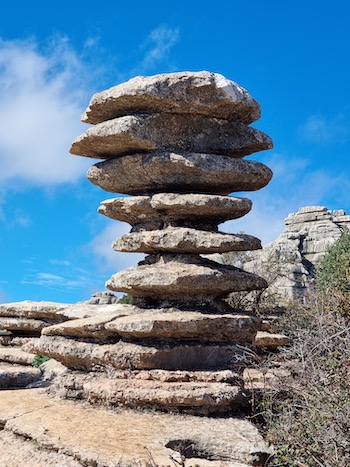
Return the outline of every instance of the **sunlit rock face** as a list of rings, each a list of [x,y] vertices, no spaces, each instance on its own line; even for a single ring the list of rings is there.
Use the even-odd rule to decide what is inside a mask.
[[[134,267],[114,274],[105,284],[110,291],[128,293],[134,298],[133,305],[109,305],[111,313],[94,318],[64,323],[45,329],[37,350],[40,354],[54,357],[72,370],[103,371],[116,378],[114,394],[108,396],[109,403],[129,405],[147,405],[164,410],[178,410],[206,414],[234,411],[242,402],[241,379],[234,373],[227,379],[220,372],[240,370],[246,363],[248,354],[262,321],[253,314],[243,313],[230,307],[225,300],[229,292],[259,290],[267,286],[266,280],[254,273],[219,264],[200,255],[214,253],[257,250],[261,248],[260,240],[247,234],[218,232],[218,225],[226,220],[240,218],[249,212],[252,204],[249,199],[228,195],[233,192],[259,190],[270,182],[273,173],[267,166],[245,157],[256,152],[272,148],[272,138],[249,125],[260,117],[260,106],[245,89],[221,75],[205,72],[183,72],[136,78],[94,95],[82,119],[93,126],[73,142],[70,153],[100,160],[88,170],[87,178],[105,191],[132,196],[103,200],[98,211],[107,217],[131,224],[131,232],[112,242],[115,251],[146,253],[146,259]],[[149,388],[161,385],[156,372],[162,372],[162,400],[147,392],[144,380],[154,381]],[[133,381],[133,395],[127,394],[127,378]],[[210,390],[209,382],[216,382]]]

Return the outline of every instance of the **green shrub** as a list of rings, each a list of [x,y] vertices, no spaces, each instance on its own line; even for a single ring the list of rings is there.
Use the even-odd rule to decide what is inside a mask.
[[[121,298],[118,299],[117,303],[124,304],[132,304],[133,302],[133,298],[132,296],[128,294],[124,294]]]
[[[340,238],[329,248],[326,254],[320,262],[316,269],[316,281],[317,287],[326,306],[332,306],[339,311],[346,314],[350,314],[350,232],[344,232]]]
[[[32,365],[32,366],[37,368],[38,367],[42,364],[49,360],[50,360],[50,358],[46,356],[42,356],[36,355],[34,358]]]

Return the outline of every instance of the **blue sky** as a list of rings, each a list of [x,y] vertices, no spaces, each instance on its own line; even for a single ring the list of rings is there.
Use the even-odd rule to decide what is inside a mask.
[[[5,2],[0,19],[0,302],[30,300],[49,300],[71,303],[88,299],[93,292],[104,290],[104,282],[117,270],[135,265],[142,256],[112,252],[111,241],[129,229],[128,225],[109,220],[95,212],[100,201],[111,196],[86,180],[85,172],[94,160],[70,155],[68,151],[72,140],[88,127],[79,121],[92,94],[140,74],[150,75],[164,72],[207,70],[220,73],[244,86],[262,105],[262,118],[253,125],[273,137],[275,148],[251,157],[267,164],[274,172],[273,181],[260,192],[246,195],[254,201],[253,210],[244,219],[223,224],[222,230],[234,232],[243,230],[259,237],[266,243],[276,238],[283,230],[283,218],[303,205],[324,205],[331,209],[345,209],[350,213],[350,153],[350,94],[349,31],[350,3],[345,0],[332,1],[316,0],[234,0],[222,3],[205,1],[174,2],[156,1],[62,1],[55,3],[40,0],[33,2]]]

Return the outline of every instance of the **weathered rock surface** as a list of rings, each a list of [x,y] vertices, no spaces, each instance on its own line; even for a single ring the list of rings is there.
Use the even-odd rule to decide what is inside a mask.
[[[24,351],[18,348],[14,347],[7,347],[9,346],[4,347],[0,346],[0,362],[15,363],[21,365],[32,365],[34,361],[35,355]]]
[[[185,223],[206,224],[216,225],[230,219],[235,219],[241,217],[250,211],[252,203],[249,199],[226,196],[207,194],[193,194],[162,193],[151,196],[141,196],[122,198],[115,198],[102,201],[97,211],[110,218],[126,222],[133,226],[141,224],[143,229],[155,229],[160,228],[165,224],[175,225]]]
[[[87,178],[94,184],[109,192],[139,195],[167,192],[190,193],[208,193],[226,195],[232,192],[247,191],[253,191],[263,188],[270,180],[273,174],[268,167],[258,162],[231,158],[220,155],[211,155],[203,153],[183,153],[161,152],[163,153],[139,154],[127,155],[107,160],[91,166],[87,173]]]
[[[103,291],[104,292],[98,292],[93,294],[92,296],[86,303],[95,305],[99,304],[100,305],[104,305],[113,304],[117,302],[118,301],[118,297],[117,297],[113,294],[112,293]]]
[[[26,301],[0,304],[0,317],[11,317],[35,319],[46,319],[51,320],[64,321],[66,318],[64,314],[64,309],[68,306],[68,304],[52,302],[43,302],[45,301],[37,302],[28,300],[24,300]]]
[[[171,344],[151,342],[139,344],[135,343],[120,341],[114,344],[102,344],[80,341],[60,336],[51,336],[43,335],[32,350],[39,354],[53,358],[69,368],[86,371],[105,370],[109,368],[122,369],[157,369],[174,370],[178,369],[189,370],[217,370],[240,367],[250,360],[249,345],[246,351],[242,346],[213,344]]]
[[[134,297],[152,297],[168,299],[175,299],[180,297],[184,300],[196,300],[200,297],[222,297],[233,291],[248,290],[256,290],[265,288],[267,284],[265,280],[254,274],[245,272],[235,267],[220,265],[212,261],[193,255],[177,255],[165,254],[163,255],[153,255],[148,257],[136,267],[122,271],[112,276],[110,280],[106,282],[106,287],[114,291],[118,291],[127,293],[131,291]]]
[[[243,234],[229,234],[217,232],[210,232],[181,227],[169,227],[161,230],[142,231],[125,234],[120,238],[113,242],[112,247],[115,251],[130,252],[157,253],[157,252],[188,253],[206,254],[229,251],[255,250],[261,248],[261,241],[255,237]]]
[[[151,460],[158,465],[168,465],[172,463],[171,456],[180,462],[179,447],[183,442],[183,448],[192,447],[185,451],[186,461],[206,467],[238,467],[263,464],[271,452],[256,428],[250,421],[233,418],[212,418],[160,413],[139,412],[128,409],[115,412],[109,410],[88,408],[69,401],[61,401],[50,398],[36,390],[26,390],[20,392],[16,391],[3,391],[0,400],[0,420],[5,429],[0,432],[0,444],[3,436],[11,433],[32,441],[31,445],[39,446],[41,455],[46,449],[79,461],[78,465],[96,465],[96,467],[115,467],[116,461],[123,465],[132,465],[133,461],[145,467]],[[5,445],[5,453],[9,452],[10,446]],[[42,467],[38,462],[32,466]],[[72,466],[63,463],[55,465],[62,465]]]
[[[262,132],[239,122],[234,122],[221,119],[191,115],[186,116],[175,114],[157,114],[147,115],[130,115],[99,123],[74,140],[70,149],[71,154],[100,159],[106,159],[132,153],[158,151],[169,151],[176,149],[181,152],[187,152],[218,154],[234,157],[241,157],[273,147],[271,138]]]
[[[268,279],[271,284],[266,292],[272,295],[276,304],[282,304],[291,299],[299,299],[306,294],[309,286],[314,280],[316,266],[323,257],[329,247],[341,236],[343,231],[350,229],[350,218],[347,222],[345,210],[338,210],[333,213],[323,206],[308,206],[299,209],[297,213],[289,214],[285,221],[286,229],[276,240],[264,247],[262,251],[253,251],[248,259],[242,266],[244,270],[257,272]],[[215,261],[222,261],[226,264],[228,259],[224,254],[216,257]]]
[[[241,314],[223,315],[204,314],[192,312],[174,312],[170,313],[150,312],[144,312],[141,314],[118,318],[104,325],[108,330],[112,330],[123,337],[138,338],[181,339],[199,340],[205,342],[226,342],[231,343],[248,342],[252,342],[256,333],[260,327],[261,323],[260,319],[254,316]]]
[[[86,111],[82,117],[83,122],[95,124],[121,116],[137,113],[159,113],[196,114],[239,121],[248,124],[260,118],[260,106],[245,89],[219,74],[203,71],[199,72],[181,72],[164,74],[152,76],[139,76],[93,96]]]
[[[40,334],[41,330],[45,327],[53,323],[51,323],[37,319],[33,319],[6,317],[0,317],[0,329],[3,329],[13,331],[21,331]]]
[[[289,339],[286,335],[280,334],[275,334],[264,331],[258,331],[255,337],[255,343],[256,347],[260,348],[264,348],[275,349],[275,348],[289,344]]]
[[[33,382],[39,379],[41,375],[40,369],[22,365],[0,362],[0,389],[17,388],[24,388]],[[3,393],[1,393],[0,399],[1,401],[3,397]],[[0,416],[0,427],[1,425],[1,414]]]

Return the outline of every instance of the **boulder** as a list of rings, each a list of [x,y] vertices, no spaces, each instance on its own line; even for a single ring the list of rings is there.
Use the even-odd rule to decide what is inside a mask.
[[[144,229],[153,227],[153,229],[161,228],[165,223],[174,225],[186,222],[192,222],[198,224],[208,223],[214,225],[220,224],[230,219],[235,219],[241,217],[250,211],[252,203],[249,199],[226,196],[207,194],[189,194],[167,193],[161,193],[151,196],[141,196],[109,199],[102,201],[98,209],[98,212],[110,218],[128,223],[133,226],[140,224]]]
[[[212,261],[193,255],[166,254],[162,255],[153,255],[148,257],[136,267],[127,269],[116,274],[106,283],[106,287],[114,291],[118,291],[127,293],[132,291],[132,295],[136,297],[153,297],[162,299],[175,299],[179,297],[184,301],[189,300],[195,300],[206,297],[222,297],[233,291],[243,291],[263,289],[267,287],[266,281],[257,275],[245,272],[232,266],[224,266]]]
[[[71,154],[100,159],[108,159],[127,154],[144,152],[161,151],[173,151],[218,154],[234,157],[241,157],[273,147],[271,138],[262,132],[239,122],[234,122],[215,118],[193,115],[163,114],[141,115],[130,115],[99,123],[74,140],[70,149]]]
[[[256,333],[259,329],[261,325],[261,320],[254,316],[246,314],[219,315],[180,311],[176,312],[166,313],[155,310],[152,312],[148,311],[135,315],[117,318],[105,325],[107,330],[111,330],[124,338],[139,339],[151,338],[155,339],[198,340],[205,342],[226,342],[230,343],[247,342],[252,343]]]
[[[255,237],[243,234],[229,234],[217,232],[211,232],[182,227],[169,227],[161,230],[144,230],[123,235],[122,237],[113,242],[112,247],[115,251],[130,252],[157,253],[157,252],[211,254],[212,253],[221,253],[227,251],[232,251],[253,250],[262,248],[260,240]]]
[[[200,72],[182,72],[163,74],[152,76],[138,76],[93,96],[82,118],[83,122],[95,124],[121,116],[140,113],[159,113],[196,114],[239,121],[248,124],[260,118],[260,106],[245,89],[219,74],[202,71]]]
[[[10,363],[0,362],[0,390],[12,388],[24,388],[40,378],[41,372],[39,368],[34,368],[29,366],[25,366],[18,364],[14,364]],[[2,393],[0,399],[2,399],[3,395]]]
[[[247,191],[253,191],[263,188],[270,180],[273,174],[268,167],[258,162],[231,158],[222,155],[192,154],[166,153],[139,154],[127,155],[101,162],[91,166],[87,173],[88,179],[94,184],[106,191],[134,195],[140,195],[167,192],[186,193],[206,193],[222,195],[226,195],[232,192]]]

